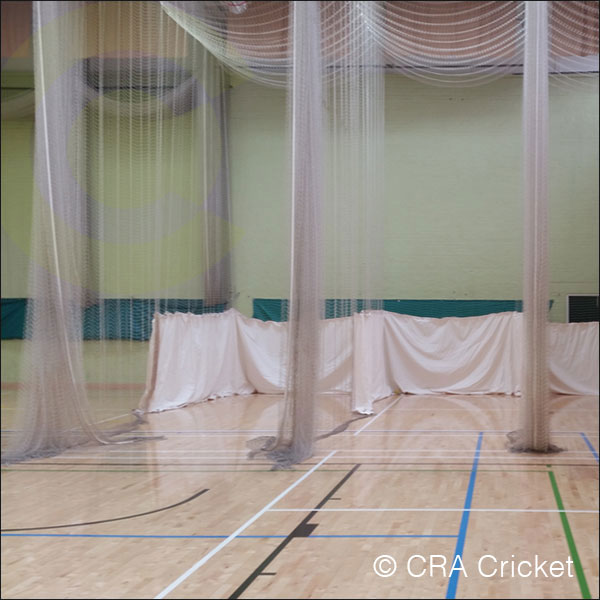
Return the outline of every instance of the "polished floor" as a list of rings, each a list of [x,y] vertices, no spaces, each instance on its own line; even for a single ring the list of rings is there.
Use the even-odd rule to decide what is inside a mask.
[[[314,457],[290,470],[274,470],[265,458],[248,458],[248,441],[275,433],[281,397],[256,395],[227,398],[149,416],[140,433],[148,439],[127,445],[81,447],[51,458],[3,467],[1,598],[597,598],[599,593],[598,544],[598,397],[556,396],[551,403],[553,440],[563,451],[546,455],[510,453],[506,448],[506,434],[518,426],[518,398],[502,396],[392,396],[376,403],[376,414],[350,422],[343,432],[319,440]],[[126,416],[132,390],[95,393],[96,409],[101,420],[118,422]],[[331,397],[322,400],[328,423],[344,416],[347,399]],[[3,437],[10,436],[15,393],[3,393]]]

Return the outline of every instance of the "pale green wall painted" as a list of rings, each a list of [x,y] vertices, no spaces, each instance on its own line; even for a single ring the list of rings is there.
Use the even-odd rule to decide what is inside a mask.
[[[1,192],[1,297],[27,297],[27,278],[31,220],[33,119],[20,119],[12,121],[2,121],[1,134],[1,170],[0,174]],[[13,382],[19,380],[19,364],[22,346],[22,340],[2,340],[0,350],[0,372],[2,382]]]
[[[143,384],[146,379],[146,372],[149,342],[111,341],[85,341],[84,346],[84,366],[86,382],[90,384],[102,384],[106,383],[117,384]],[[24,340],[1,340],[1,379],[3,383],[18,382],[20,378],[20,363]],[[139,399],[141,395],[141,388],[133,391]]]
[[[1,170],[0,174],[1,190],[1,283],[2,297],[27,297],[27,276],[30,239],[32,195],[32,175],[33,119],[19,119],[12,121],[2,121],[1,130]]]
[[[401,77],[389,76],[386,80],[386,249],[384,298],[467,298],[510,299],[521,298],[521,79],[512,76],[482,88],[455,90],[429,87]],[[233,270],[237,295],[234,306],[249,316],[253,297],[285,297],[288,293],[289,220],[286,181],[286,93],[234,78],[231,93],[229,131],[234,232]],[[562,89],[551,89],[551,137],[550,170],[551,230],[550,240],[552,320],[564,321],[566,293],[598,293],[598,92]],[[2,293],[4,297],[27,296],[26,278],[31,202],[31,150],[33,127],[31,119],[2,122]],[[2,381],[15,380],[17,343],[8,348],[3,341]],[[136,381],[144,368],[136,357]]]
[[[246,315],[252,315],[252,298],[257,297],[283,298],[289,296],[289,243],[290,225],[288,208],[290,195],[287,190],[286,97],[284,90],[268,88],[234,78],[230,95],[230,118],[229,139],[233,220],[240,229],[236,240],[232,257],[233,279],[236,292],[235,307]]]
[[[521,81],[514,77],[483,87],[454,90],[434,88],[401,77],[388,77],[386,81],[386,213],[386,279],[385,296],[405,298],[508,299],[521,298],[521,227],[520,164]]]
[[[1,340],[0,355],[1,381],[2,383],[13,382],[18,382],[20,378],[20,363],[24,340]]]
[[[556,303],[551,315],[554,321],[566,321],[566,295],[570,293],[579,294],[598,294],[599,248],[599,118],[598,88],[596,84],[596,91],[580,91],[576,89],[551,89],[550,135],[551,145],[549,172],[550,206],[550,295]]]
[[[104,224],[96,229],[105,232],[94,237],[92,254],[103,258],[100,287],[104,296],[114,298],[125,297],[142,298],[167,297],[198,298],[203,296],[204,230],[208,223],[203,207],[205,182],[203,176],[203,165],[208,165],[200,136],[194,136],[196,122],[202,122],[202,108],[163,121],[163,126],[158,130],[151,117],[129,119],[126,112],[120,116],[105,116],[101,127],[93,106],[88,109],[88,130],[94,140],[102,130],[104,137],[102,152],[92,142],[88,152],[88,190],[93,201],[106,208]],[[220,138],[212,131],[216,150],[218,154]],[[156,219],[144,217],[158,213],[162,216]]]
[[[484,87],[454,90],[429,86],[395,75],[386,77],[386,174],[385,283],[380,296],[396,298],[521,299],[522,256],[521,77],[509,77]],[[235,247],[234,266],[238,308],[249,315],[252,298],[288,296],[288,222],[286,204],[285,94],[281,91],[263,88],[251,82],[235,80],[231,98],[231,128],[232,184],[234,219],[242,225],[244,234]],[[551,89],[550,197],[551,201],[551,297],[555,300],[550,319],[564,322],[566,293],[598,293],[598,91]]]

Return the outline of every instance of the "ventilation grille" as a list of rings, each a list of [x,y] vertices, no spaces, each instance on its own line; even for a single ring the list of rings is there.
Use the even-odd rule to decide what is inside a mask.
[[[567,296],[567,322],[588,322],[600,320],[600,295],[592,295],[572,294]]]

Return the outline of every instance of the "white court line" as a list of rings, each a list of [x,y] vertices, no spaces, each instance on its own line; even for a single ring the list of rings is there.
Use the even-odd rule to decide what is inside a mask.
[[[107,422],[114,420],[120,419],[124,417],[133,416],[131,413],[124,413],[124,414],[113,417],[108,418],[98,421],[97,424],[99,424]]]
[[[470,410],[475,407],[479,410],[480,406],[475,404],[471,407],[455,408],[442,408],[434,406],[422,408],[416,408],[406,407],[393,409],[396,411],[417,412],[429,412],[433,411],[440,412],[464,412]],[[590,408],[574,409],[565,409],[557,408],[555,414],[559,414],[562,416],[574,413],[583,413],[596,412],[595,407],[588,407]],[[481,406],[481,409],[487,412],[503,412],[507,413],[519,411],[519,406],[500,408],[494,408]]]
[[[161,599],[171,592],[224,547],[237,537],[238,535],[270,509],[275,504],[309,476],[313,473],[328,460],[337,453],[337,450],[333,450],[318,463],[302,476],[293,484],[264,507],[249,520],[196,563],[155,597],[155,600]],[[395,401],[390,404],[386,408],[371,419],[359,430],[354,434],[356,435],[366,427],[373,422],[391,406],[401,398],[399,396]]]
[[[425,433],[438,436],[443,435],[453,436],[474,434],[478,434],[483,431],[487,436],[492,435],[504,435],[512,430],[508,429],[504,430],[468,429],[384,429],[366,431],[366,433],[370,435],[382,433],[391,433],[412,435],[416,436]],[[141,431],[138,433],[151,435],[162,434],[173,434],[194,436],[203,434],[207,435],[218,434],[241,435],[260,433],[268,433],[277,432],[277,429],[235,430],[228,429],[226,430],[196,430],[192,429],[188,430],[168,430],[152,429],[154,430]],[[579,436],[582,431],[561,430],[556,430],[549,432],[553,435],[568,435]],[[336,435],[356,435],[353,430],[341,432]],[[597,431],[591,432],[583,431],[589,437],[598,437]],[[316,432],[328,433],[331,429],[320,429]],[[22,430],[5,429],[3,432],[13,432]]]
[[[548,509],[513,509],[491,508],[388,508],[299,508],[279,509],[273,508],[268,512],[370,512],[468,512],[496,512],[519,513],[570,513],[597,514],[599,510],[570,510]]]
[[[341,448],[336,449],[341,453],[350,454],[358,454],[359,456],[363,453],[400,453],[406,454],[417,453],[429,453],[433,452],[441,454],[447,454],[460,452],[462,448],[451,448],[447,449],[441,448],[431,449],[425,448],[421,449],[399,448],[394,449],[374,448],[369,449],[355,448]],[[564,450],[560,452],[561,455],[568,454],[580,454],[585,455],[589,453],[589,449],[584,450]],[[492,454],[505,454],[509,451],[505,449],[503,450],[489,450],[481,451],[479,455]],[[322,452],[327,452],[333,449],[321,449]],[[365,454],[365,458],[369,456]]]
[[[427,436],[422,434],[430,432],[425,432],[413,434],[406,432],[397,432],[392,430],[387,432],[377,430],[371,431],[369,430],[362,433],[366,436],[376,438],[406,437],[435,438],[449,437],[450,438],[471,437],[481,432],[485,433],[487,437],[505,437],[508,431],[500,433],[493,431],[489,431],[483,429],[476,432],[459,432],[455,433],[445,432],[435,432]],[[551,433],[551,436],[565,438],[580,438],[580,432],[575,433]],[[584,432],[588,437],[600,437],[596,434],[591,434]],[[353,432],[341,432],[339,436],[347,435]]]
[[[397,398],[384,409],[379,413],[378,413],[364,425],[354,433],[354,437],[360,433],[367,427],[370,425],[395,404],[400,400],[400,396]]]
[[[415,408],[407,407],[392,409],[397,412],[429,412],[433,411],[438,412],[465,412],[473,409],[473,407],[455,408],[441,408],[433,406],[429,408]],[[507,414],[518,411],[520,407],[507,408],[497,408],[481,407],[486,412],[502,412]],[[582,410],[579,412],[588,412],[583,410]],[[569,412],[575,412],[574,410]]]
[[[250,434],[261,433],[270,433],[280,431],[277,429],[239,429],[235,430],[229,429],[204,429],[196,430],[198,429],[180,430],[170,430],[152,429],[149,433],[154,433],[186,434],[195,435],[201,433],[246,433]],[[321,430],[325,432],[329,430]]]
[[[198,450],[180,449],[182,450],[172,449],[162,449],[151,452],[154,454],[181,454],[186,453],[190,455],[198,454],[202,455],[209,454],[238,454],[247,455],[248,451],[247,449],[233,450],[222,449]],[[120,450],[117,449],[113,450],[108,450],[106,454],[140,455],[146,455],[149,453],[144,450]]]
[[[270,502],[228,537],[215,547],[183,574],[160,592],[155,598],[159,600],[163,598],[177,587],[218,552],[232,541],[273,506],[276,503],[289,493],[293,489],[303,481],[335,454],[334,450],[328,455]]]
[[[273,465],[272,461],[264,460],[261,462],[253,462],[247,458],[247,453],[242,456],[185,456],[161,457],[159,453],[149,452],[149,458],[170,458],[175,461],[183,462],[187,460],[193,461],[200,460],[212,460],[216,461],[231,460],[237,460],[242,461],[238,464],[268,464]],[[55,461],[58,463],[75,459],[92,459],[118,461],[124,461],[124,465],[125,463],[139,457],[113,455],[109,456],[105,454],[69,454],[65,453],[61,456],[51,457],[53,462]],[[312,455],[317,461],[323,454]],[[138,458],[145,458],[143,455]],[[37,459],[40,460],[47,460],[45,459]]]
[[[365,450],[357,449],[343,449],[338,449],[338,459],[342,456],[359,459],[367,459],[376,457],[389,458],[403,456],[410,458],[420,458],[425,459],[434,457],[447,458],[459,456],[473,456],[467,450],[462,448],[444,449],[426,449],[420,450],[404,449],[400,448],[396,449],[369,449]],[[544,459],[547,463],[551,457],[554,461],[554,455],[546,455],[541,457],[534,454],[520,453],[510,453],[510,456],[505,456],[510,452],[507,450],[492,450],[479,453],[480,457],[489,459],[504,458],[510,459],[523,457]],[[571,458],[586,457],[590,454],[589,449],[586,451],[562,451],[559,458]],[[330,449],[323,449],[322,452],[328,452]]]
[[[449,459],[458,459],[465,460],[472,459],[472,454],[456,455],[423,455],[417,456],[405,455],[401,453],[389,455],[368,455],[362,456],[360,455],[342,454],[337,455],[337,459],[347,459],[353,461],[366,461],[372,459],[385,459],[389,460],[398,459],[408,459],[416,461],[432,460],[439,459],[441,462]],[[524,455],[520,453],[513,457],[491,456],[480,456],[481,461],[491,460],[498,461],[502,460],[512,462],[517,465],[521,464],[518,460],[524,460],[531,461],[536,460],[541,464],[550,462],[553,464],[559,464],[565,460],[575,460],[598,464],[594,457],[587,458],[587,456],[577,457],[565,457],[562,459],[548,456],[540,457],[533,455]]]
[[[368,466],[369,460],[374,459],[396,460],[401,462],[406,460],[405,464],[420,464],[427,465],[441,463],[446,460],[451,459],[465,461],[469,466],[472,462],[473,455],[439,456],[422,456],[418,457],[397,455],[393,456],[368,456],[364,457],[339,454],[335,457],[340,460],[346,459],[353,464],[362,458]],[[183,467],[188,462],[202,459],[210,462],[202,463],[208,466],[220,467],[220,461],[232,461],[237,466],[246,465],[250,466],[273,465],[271,461],[251,462],[245,457],[181,457],[173,458]],[[547,464],[549,457],[522,456],[520,455],[513,458],[491,457],[481,457],[483,461],[493,460],[497,462],[502,460],[508,465],[521,466],[522,464],[519,460],[527,460],[530,465],[532,460],[537,460],[539,464]],[[107,455],[66,455],[64,460],[83,460],[79,466],[86,466],[85,460],[107,460]],[[579,466],[594,466],[598,464],[594,457],[586,458],[577,458]],[[113,461],[119,461],[119,466],[129,466],[132,457],[123,457],[115,456],[109,458]],[[551,464],[560,466],[564,463],[570,466],[570,463],[552,456]],[[61,461],[56,457],[52,457],[58,466]],[[46,464],[31,462],[32,465]],[[106,466],[95,464],[92,466]]]

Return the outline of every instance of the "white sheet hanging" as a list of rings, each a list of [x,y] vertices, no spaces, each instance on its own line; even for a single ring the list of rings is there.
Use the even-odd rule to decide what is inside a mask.
[[[345,318],[323,321],[322,355],[323,373],[319,388],[323,392],[352,393],[352,406],[356,412],[371,413],[373,401],[399,391],[418,394],[443,393],[466,394],[519,394],[522,362],[521,313],[499,313],[476,317],[435,319],[409,316],[381,311],[368,311]],[[220,314],[195,315],[180,313],[155,315],[148,368],[147,388],[140,405],[141,409],[149,412],[166,410],[209,399],[237,394],[264,393],[282,393],[285,385],[286,324],[248,318],[232,309]],[[549,324],[549,366],[551,391],[565,394],[598,395],[598,323]]]
[[[507,312],[467,318],[452,317],[439,319],[415,317],[385,313],[385,332],[386,354],[389,358],[389,377],[402,392],[418,394],[439,393],[474,394],[520,394],[520,369],[522,354],[520,338],[521,330],[521,313]]]
[[[549,347],[549,383],[552,391],[563,394],[597,395],[599,386],[599,323],[553,323],[549,325],[548,343]]]

